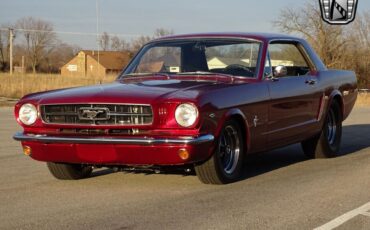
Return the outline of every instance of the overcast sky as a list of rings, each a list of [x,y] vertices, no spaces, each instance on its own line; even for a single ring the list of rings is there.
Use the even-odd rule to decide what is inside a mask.
[[[305,0],[189,0],[2,0],[0,10],[0,24],[13,23],[20,17],[31,16],[43,19],[53,23],[55,31],[67,32],[90,33],[90,35],[62,34],[57,34],[59,38],[66,42],[79,45],[83,48],[95,48],[96,39],[91,33],[97,33],[97,25],[96,2],[98,2],[99,16],[99,33],[105,31],[109,33],[124,35],[129,39],[136,35],[151,35],[155,29],[160,27],[174,30],[176,34],[183,33],[202,32],[235,31],[278,32],[270,23],[277,18],[280,10],[285,7],[299,7]],[[359,11],[370,11],[370,0],[359,0]]]

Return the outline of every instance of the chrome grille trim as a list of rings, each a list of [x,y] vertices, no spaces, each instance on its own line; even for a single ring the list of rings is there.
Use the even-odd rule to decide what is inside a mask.
[[[153,111],[151,105],[141,104],[97,104],[50,104],[40,105],[41,120],[46,124],[75,125],[90,125],[97,126],[101,125],[134,126],[138,126],[151,125],[153,122]],[[101,115],[97,112],[95,116],[81,119],[81,108],[85,109],[91,109],[91,111],[100,110]],[[102,107],[106,112],[101,112]]]

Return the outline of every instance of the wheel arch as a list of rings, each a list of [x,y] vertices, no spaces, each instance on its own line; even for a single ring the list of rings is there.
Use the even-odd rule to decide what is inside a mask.
[[[240,128],[241,128],[245,146],[245,150],[248,151],[250,147],[250,131],[248,122],[246,117],[243,112],[239,109],[235,108],[228,110],[222,117],[216,130],[215,136],[218,138],[224,125],[226,121],[230,120],[234,120],[240,124]]]
[[[329,98],[328,105],[326,110],[326,114],[328,112],[332,103],[337,102],[340,108],[342,118],[344,115],[344,105],[343,96],[339,90],[336,90],[332,92]]]

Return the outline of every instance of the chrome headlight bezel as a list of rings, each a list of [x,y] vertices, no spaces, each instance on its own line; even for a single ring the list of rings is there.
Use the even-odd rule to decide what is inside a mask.
[[[34,124],[36,121],[38,117],[38,111],[35,105],[29,103],[25,103],[27,104],[24,104],[20,107],[18,115],[19,121],[23,124],[28,126]]]
[[[183,103],[179,105],[178,105],[175,111],[175,119],[178,125],[179,125],[182,127],[190,127],[194,125],[198,119],[199,113],[198,109],[194,104],[190,103]]]

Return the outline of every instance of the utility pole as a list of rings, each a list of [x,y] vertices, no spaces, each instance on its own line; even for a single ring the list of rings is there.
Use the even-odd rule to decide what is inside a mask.
[[[96,0],[96,18],[97,16],[96,22],[97,38],[97,59],[98,63],[97,68],[97,75],[95,76],[99,76],[100,68],[100,57],[99,40],[99,3],[98,1],[100,0]]]
[[[22,57],[21,61],[22,59],[21,63],[22,61],[22,74],[26,73],[25,72],[25,58],[23,54]]]
[[[13,29],[11,28],[9,28],[9,57],[10,61],[9,59],[10,67],[10,75],[14,74],[13,73],[13,42],[14,36]]]

